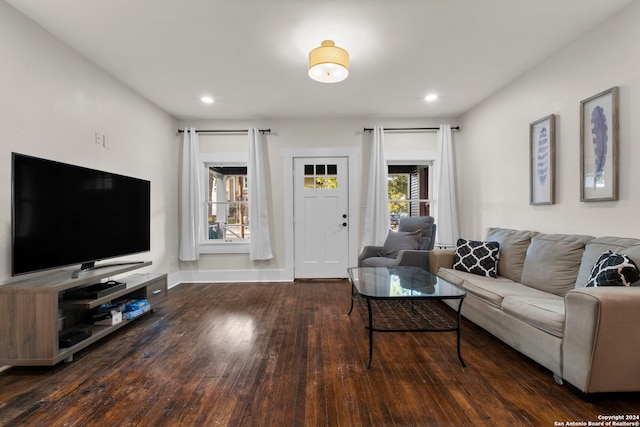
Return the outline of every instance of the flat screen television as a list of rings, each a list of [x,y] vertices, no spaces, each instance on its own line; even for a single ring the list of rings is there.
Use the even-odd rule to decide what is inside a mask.
[[[20,154],[12,152],[12,275],[16,275],[80,264],[82,269],[93,268],[96,261],[143,252],[150,250],[150,181]]]

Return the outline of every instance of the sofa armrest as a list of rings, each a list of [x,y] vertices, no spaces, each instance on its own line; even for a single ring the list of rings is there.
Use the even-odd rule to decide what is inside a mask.
[[[640,363],[637,357],[640,352],[640,287],[598,287],[573,289],[565,295],[565,325],[562,356],[563,378],[585,393],[640,391]]]
[[[429,252],[429,265],[431,273],[437,275],[440,268],[452,268],[455,251],[455,249],[434,249]]]
[[[429,271],[429,265],[430,267],[429,258],[429,251],[425,250],[400,250],[398,254],[397,260],[399,266],[413,266],[421,268]]]
[[[361,267],[362,265],[362,261],[367,258],[373,257],[377,257],[381,250],[382,250],[382,246],[365,246],[360,254],[358,258],[358,266]]]

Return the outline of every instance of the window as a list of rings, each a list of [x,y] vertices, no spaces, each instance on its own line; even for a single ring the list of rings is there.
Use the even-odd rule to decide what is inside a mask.
[[[227,243],[242,242],[248,241],[250,234],[248,214],[249,205],[248,194],[247,166],[221,166],[207,165],[208,177],[206,188],[206,210],[207,230],[206,241],[219,241]]]
[[[250,253],[249,243],[250,235],[247,165],[247,154],[239,152],[201,152],[203,193],[203,230],[199,247],[200,254],[235,253]]]
[[[429,191],[428,166],[422,165],[388,165],[388,183],[389,209],[391,220],[391,228],[396,230],[400,216],[421,216],[430,215],[429,196]]]
[[[337,168],[337,164],[304,164],[304,189],[333,189],[338,188]]]

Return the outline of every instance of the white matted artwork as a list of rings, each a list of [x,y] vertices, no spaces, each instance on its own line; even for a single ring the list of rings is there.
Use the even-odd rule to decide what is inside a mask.
[[[530,124],[530,205],[546,205],[555,203],[555,115],[551,114]]]
[[[581,202],[618,200],[618,87],[614,87],[589,98],[581,101],[581,122],[580,139],[581,161],[580,167],[581,171]]]

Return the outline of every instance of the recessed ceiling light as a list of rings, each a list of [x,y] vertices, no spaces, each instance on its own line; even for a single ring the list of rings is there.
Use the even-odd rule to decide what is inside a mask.
[[[432,102],[438,99],[438,95],[436,94],[428,94],[425,98],[426,101],[431,102]]]
[[[212,97],[208,96],[202,96],[201,99],[202,102],[206,104],[212,104],[214,101]]]

